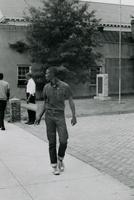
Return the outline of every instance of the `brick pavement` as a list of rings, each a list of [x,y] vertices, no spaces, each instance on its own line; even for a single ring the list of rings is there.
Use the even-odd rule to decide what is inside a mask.
[[[94,116],[84,117],[78,118],[78,124],[72,128],[70,124],[70,119],[67,119],[68,128],[70,137],[68,148],[68,153],[86,162],[105,173],[111,175],[130,187],[134,187],[134,114],[123,114],[119,115],[108,115]],[[27,126],[23,123],[19,124],[18,122],[17,124],[37,136],[46,141],[45,130],[45,124],[43,120],[40,126]]]

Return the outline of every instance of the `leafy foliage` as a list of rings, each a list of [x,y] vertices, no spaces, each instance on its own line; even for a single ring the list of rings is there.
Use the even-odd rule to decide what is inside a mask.
[[[98,31],[97,29],[99,21],[95,16],[95,11],[90,12],[88,8],[90,4],[83,3],[78,0],[52,0],[46,1],[44,0],[42,8],[37,8],[31,7],[29,10],[30,14],[27,18],[31,23],[28,30],[27,37],[29,43],[30,49],[30,54],[33,62],[43,64],[44,69],[50,66],[56,66],[64,72],[68,72],[70,78],[75,75],[78,81],[85,81],[89,78],[88,75],[88,69],[92,66],[96,65],[95,62],[96,60],[100,59],[101,55],[95,50],[99,43],[98,38]]]
[[[28,49],[29,48],[27,44],[25,42],[21,41],[18,41],[14,43],[9,43],[10,48],[11,48],[15,50],[19,53],[25,53]]]

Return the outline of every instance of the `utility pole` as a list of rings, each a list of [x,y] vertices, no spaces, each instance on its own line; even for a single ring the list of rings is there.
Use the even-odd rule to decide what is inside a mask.
[[[119,33],[119,105],[121,102],[121,79],[122,65],[122,61],[121,63],[122,59],[121,60],[122,57],[122,50],[121,45],[122,47],[121,41],[122,37],[121,26],[121,18],[122,14],[121,5],[121,0],[120,0],[119,9],[119,22],[120,26]]]

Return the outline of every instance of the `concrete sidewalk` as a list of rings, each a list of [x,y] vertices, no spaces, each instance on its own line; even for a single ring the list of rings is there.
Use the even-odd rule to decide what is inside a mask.
[[[64,173],[59,176],[55,176],[51,173],[51,169],[49,164],[48,149],[48,145],[43,141],[32,135],[20,128],[12,124],[6,124],[7,131],[0,131],[0,199],[3,200],[46,200],[75,200],[73,199],[82,200],[134,200],[134,193],[131,189],[109,176],[103,173],[100,173],[99,171],[85,163],[71,156],[67,155],[65,161],[66,168]]]

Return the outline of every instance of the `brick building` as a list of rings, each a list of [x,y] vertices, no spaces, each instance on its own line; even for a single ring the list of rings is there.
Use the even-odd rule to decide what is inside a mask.
[[[38,6],[40,5],[38,0],[27,0],[26,3],[22,0],[0,0],[1,9],[0,18],[0,71],[4,72],[5,78],[10,83],[11,87],[11,96],[22,98],[26,97],[25,96],[25,89],[24,85],[25,79],[25,73],[31,69],[31,65],[29,57],[26,53],[19,53],[10,48],[9,44],[14,43],[18,41],[25,41],[25,36],[27,27],[27,23],[23,17],[23,11],[26,12],[29,5]],[[96,10],[96,14],[97,18],[101,18],[100,27],[99,26],[101,36],[102,46],[97,49],[103,54],[103,62],[97,65],[102,67],[102,71],[109,74],[109,94],[118,94],[118,78],[119,66],[118,62],[119,54],[119,5],[111,4],[100,3],[96,3],[90,2],[90,10]],[[133,62],[134,46],[132,34],[131,29],[131,16],[134,12],[134,6],[125,6],[127,5],[121,7],[122,15],[121,21],[122,39],[122,93],[126,94],[129,93],[134,93],[134,66]],[[95,95],[96,85],[96,71],[92,67],[91,72],[92,78],[90,83],[82,84],[73,87],[74,92],[75,96],[90,96]]]

